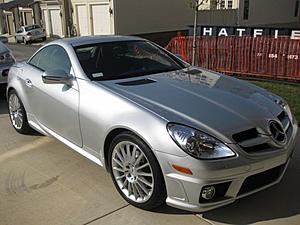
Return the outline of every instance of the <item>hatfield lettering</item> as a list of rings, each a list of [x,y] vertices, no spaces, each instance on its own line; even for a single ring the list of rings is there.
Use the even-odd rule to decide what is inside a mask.
[[[225,36],[229,36],[236,35],[241,37],[242,36],[250,35],[254,37],[265,36],[265,35],[270,36],[277,38],[280,36],[289,36],[293,40],[300,40],[300,30],[279,29],[265,28],[246,28],[226,27],[201,27],[201,32],[199,33],[203,36],[220,36],[218,37]]]

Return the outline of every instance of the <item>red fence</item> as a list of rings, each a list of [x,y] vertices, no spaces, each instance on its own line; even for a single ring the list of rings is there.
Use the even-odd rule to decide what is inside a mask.
[[[242,76],[249,76],[282,80],[286,80],[296,82],[300,82],[300,40],[291,40],[290,37],[278,37],[278,38],[263,36],[253,38],[255,37],[246,36],[242,37],[230,36],[232,37],[198,37],[196,41],[197,45],[196,52],[196,65],[224,73]],[[172,39],[166,48],[173,53],[181,55],[185,61],[192,63],[192,49],[193,37],[177,37]]]

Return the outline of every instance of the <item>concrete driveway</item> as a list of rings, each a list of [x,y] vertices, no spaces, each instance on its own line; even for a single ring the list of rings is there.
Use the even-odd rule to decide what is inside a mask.
[[[140,210],[128,205],[117,193],[108,175],[103,169],[52,138],[41,136],[37,134],[25,136],[17,134],[10,125],[4,93],[5,88],[1,87],[0,93],[0,225],[56,225],[60,224],[65,225],[71,224],[78,225],[90,224],[95,225],[122,225],[126,224],[135,225],[151,224],[172,225],[238,224],[300,225],[300,134],[298,138],[297,151],[281,183],[269,189],[238,201],[231,205],[202,214],[193,214],[164,206],[152,212]],[[27,56],[22,54],[23,50],[16,48],[22,58]]]
[[[100,167],[70,149],[52,138],[41,136],[37,134],[26,136],[17,134],[11,126],[7,112],[7,105],[4,98],[3,88],[0,103],[0,215],[0,225],[42,225],[47,224],[52,225],[81,224],[123,224],[162,224],[166,225],[199,224],[204,225],[208,223],[195,215],[166,207],[159,208],[157,212],[148,212],[134,208],[123,201],[115,189],[108,174]]]

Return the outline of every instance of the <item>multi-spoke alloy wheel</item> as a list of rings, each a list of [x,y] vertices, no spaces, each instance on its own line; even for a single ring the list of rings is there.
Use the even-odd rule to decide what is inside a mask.
[[[23,112],[22,107],[20,101],[18,97],[15,93],[14,93],[10,95],[9,100],[9,112],[12,123],[15,128],[19,130],[20,129],[22,128],[23,122]]]
[[[141,139],[129,132],[123,132],[116,137],[113,141],[110,148],[110,169],[112,178],[117,189],[124,199],[136,206],[145,209],[151,209],[160,205],[164,202],[166,194],[163,177],[158,163],[153,154],[146,144]]]
[[[16,92],[13,90],[9,92],[8,100],[8,104],[10,119],[13,126],[19,133],[26,134],[31,132],[31,128],[29,127],[27,119],[26,112],[22,103]]]
[[[112,158],[112,166],[113,174],[120,188],[126,197],[136,202],[146,202],[151,196],[153,192],[154,182],[152,170],[148,160],[145,155],[136,144],[128,141],[123,141],[116,145],[113,151]]]

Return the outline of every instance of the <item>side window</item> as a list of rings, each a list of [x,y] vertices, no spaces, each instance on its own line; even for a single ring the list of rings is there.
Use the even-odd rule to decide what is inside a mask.
[[[71,63],[67,54],[65,50],[61,47],[57,45],[53,45],[43,49],[34,56],[28,63],[44,71],[52,69],[60,69],[64,70],[68,73],[70,72],[71,68]]]
[[[33,56],[28,63],[33,66],[39,68],[39,62],[40,56],[45,54],[45,51],[48,51],[48,48],[45,48],[43,49]]]
[[[17,33],[22,33],[23,32],[23,28],[22,27],[18,29]]]

